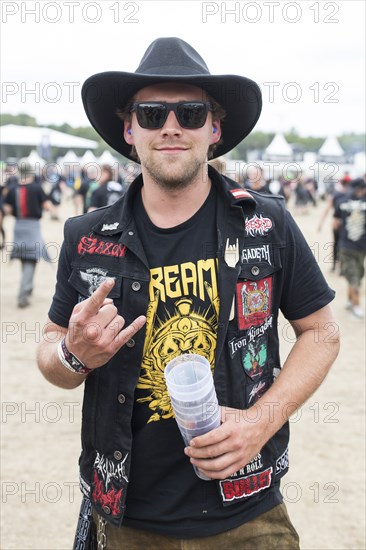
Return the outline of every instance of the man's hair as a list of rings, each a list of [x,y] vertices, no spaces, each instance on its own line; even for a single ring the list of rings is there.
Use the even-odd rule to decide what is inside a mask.
[[[207,94],[207,99],[211,104],[211,109],[212,117],[213,121],[220,121],[224,120],[226,113],[225,109],[214,99]],[[134,97],[127,101],[124,107],[117,109],[116,113],[119,118],[124,121],[131,121],[132,117],[132,108],[134,103],[136,100]],[[212,159],[215,151],[218,146],[222,143],[222,138],[216,143],[210,145],[208,151],[208,160]],[[132,146],[130,156],[135,160],[139,162],[139,158],[135,146]]]
[[[109,180],[113,180],[114,178],[113,170],[111,166],[108,164],[104,164],[100,166],[102,172],[107,172],[109,175]]]

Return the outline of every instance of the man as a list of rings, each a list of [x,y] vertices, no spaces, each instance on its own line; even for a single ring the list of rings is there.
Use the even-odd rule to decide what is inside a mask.
[[[48,199],[40,184],[35,182],[35,172],[30,164],[22,162],[19,167],[19,184],[12,185],[5,197],[4,204],[4,213],[15,216],[16,220],[14,228],[13,246],[11,254],[11,258],[17,258],[21,260],[22,272],[20,284],[18,293],[17,304],[19,308],[24,308],[30,305],[29,297],[32,293],[33,289],[35,271],[37,262],[43,257],[47,262],[50,261],[41,236],[40,220],[44,210],[53,211],[53,205]]]
[[[366,182],[364,178],[357,178],[349,183],[350,189],[349,193],[344,193],[342,197],[338,200],[335,207],[334,218],[336,225],[339,229],[339,253],[341,268],[341,273],[346,279],[348,283],[348,301],[346,306],[350,311],[353,317],[359,319],[363,319],[364,315],[364,310],[361,305],[360,300],[360,292],[361,282],[364,276],[364,265],[366,254]]]
[[[109,207],[66,222],[64,247],[61,254],[57,285],[38,359],[41,370],[50,382],[68,389],[85,382],[80,470],[84,504],[74,547],[84,543],[85,516],[91,504],[101,548],[197,549],[216,548],[298,548],[298,537],[286,513],[279,488],[280,480],[288,468],[288,417],[315,391],[338,354],[338,339],[329,341],[328,327],[334,328],[329,304],[334,295],[325,282],[307,244],[279,198],[239,189],[206,164],[209,157],[220,157],[241,141],[253,129],[262,108],[259,86],[247,78],[232,75],[212,76],[196,50],[178,38],[162,38],[152,42],[135,73],[103,73],[90,77],[83,86],[83,102],[90,121],[104,139],[119,152],[140,162],[142,172],[121,199]],[[195,439],[185,448],[175,421],[164,378],[165,364],[182,353],[199,353],[210,361],[222,414],[222,426]],[[279,307],[292,324],[298,338],[281,372],[278,347],[277,320]],[[194,474],[193,464],[213,481],[202,481]]]
[[[346,172],[344,177],[340,180],[334,183],[331,190],[328,191],[327,202],[318,225],[318,232],[321,232],[325,220],[328,214],[331,210],[336,211],[338,203],[344,198],[348,190],[348,185],[351,180]],[[339,254],[338,246],[340,229],[339,222],[333,215],[332,223],[333,243],[332,266],[331,271],[335,273]]]
[[[101,166],[101,174],[98,182],[98,186],[92,192],[90,198],[90,203],[87,211],[90,212],[98,208],[111,205],[119,199],[125,192],[125,187],[121,183],[114,181],[113,174],[113,168],[109,165],[105,164]]]

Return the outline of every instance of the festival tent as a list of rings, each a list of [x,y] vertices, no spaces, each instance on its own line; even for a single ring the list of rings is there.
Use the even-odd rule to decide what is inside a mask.
[[[80,162],[82,166],[86,166],[84,165],[91,163],[96,163],[97,161],[97,159],[93,152],[89,149],[83,154],[84,155],[80,158]]]
[[[27,148],[35,148],[44,159],[48,160],[52,157],[51,148],[66,149],[95,149],[98,145],[96,141],[91,140],[68,134],[44,127],[21,126],[19,125],[9,124],[0,127],[1,157],[4,159],[10,156],[15,157],[22,157],[28,153]]]
[[[328,137],[320,148],[318,152],[319,156],[322,157],[342,157],[344,156],[344,152],[336,137],[329,136],[331,137]]]
[[[20,159],[19,164],[26,163],[30,164],[32,167],[36,168],[40,168],[44,167],[46,163],[44,159],[34,150],[32,150],[28,156]]]
[[[98,160],[100,164],[106,164],[112,166],[117,162],[117,159],[113,156],[109,150],[105,150],[101,155]]]
[[[265,150],[264,155],[266,159],[282,158],[280,159],[286,158],[291,159],[293,152],[291,146],[290,146],[282,133],[277,133],[271,142]]]

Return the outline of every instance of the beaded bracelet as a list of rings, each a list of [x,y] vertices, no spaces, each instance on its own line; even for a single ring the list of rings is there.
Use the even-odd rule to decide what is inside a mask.
[[[58,356],[61,362],[66,368],[72,372],[79,374],[89,374],[93,370],[86,367],[84,363],[80,360],[72,353],[66,348],[65,337],[59,343],[57,348]]]

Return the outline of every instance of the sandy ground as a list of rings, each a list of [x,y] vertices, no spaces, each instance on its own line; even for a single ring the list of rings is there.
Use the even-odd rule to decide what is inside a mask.
[[[80,450],[80,421],[82,388],[71,391],[55,388],[45,381],[36,367],[35,352],[53,292],[57,261],[50,265],[42,261],[37,267],[35,288],[31,307],[23,310],[16,309],[16,297],[20,275],[20,262],[9,262],[9,250],[3,250],[1,260],[1,501],[1,550],[66,550],[72,547],[80,500],[77,462]],[[351,318],[345,310],[346,282],[337,275],[330,273],[331,238],[329,221],[323,234],[315,233],[323,204],[306,215],[296,217],[330,284],[337,292],[334,308],[342,335],[342,347],[340,355],[323,385],[291,420],[292,432],[290,451],[290,471],[283,481],[283,494],[293,521],[300,534],[302,550],[318,550],[365,549],[365,323]],[[42,221],[43,232],[50,254],[56,259],[62,236],[63,221],[51,221],[47,213]],[[293,334],[283,319],[281,325],[283,358],[290,348]],[[61,220],[73,214],[72,203],[68,201],[62,205]],[[12,236],[13,219],[9,217],[5,222],[8,239]]]

